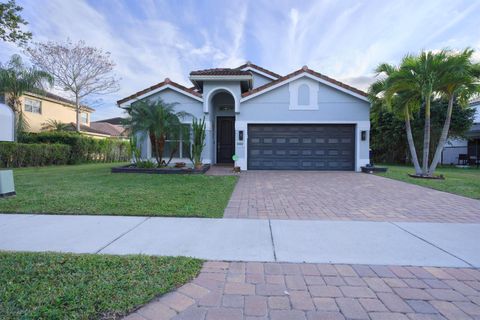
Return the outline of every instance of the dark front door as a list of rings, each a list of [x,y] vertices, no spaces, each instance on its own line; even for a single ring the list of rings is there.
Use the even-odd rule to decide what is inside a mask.
[[[234,129],[235,123],[235,117],[217,117],[217,163],[233,163],[232,157],[235,152],[235,133]]]
[[[248,126],[248,169],[257,169],[266,170],[270,169],[281,170],[355,170],[355,125],[331,124],[257,124]]]

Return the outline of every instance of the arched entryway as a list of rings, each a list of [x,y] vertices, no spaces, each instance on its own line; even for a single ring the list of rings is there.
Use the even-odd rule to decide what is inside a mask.
[[[214,155],[215,163],[220,164],[233,164],[232,156],[235,154],[235,99],[231,92],[223,89],[218,89],[211,95],[209,100],[210,108],[211,120],[214,125],[213,135],[214,147]]]

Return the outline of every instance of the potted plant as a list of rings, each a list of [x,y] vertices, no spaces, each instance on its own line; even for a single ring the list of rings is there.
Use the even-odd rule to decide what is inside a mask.
[[[194,118],[192,122],[192,132],[193,136],[192,149],[191,160],[196,170],[197,169],[201,169],[203,164],[202,165],[202,160],[201,156],[205,146],[206,130],[205,117],[202,118],[204,119],[198,120]]]

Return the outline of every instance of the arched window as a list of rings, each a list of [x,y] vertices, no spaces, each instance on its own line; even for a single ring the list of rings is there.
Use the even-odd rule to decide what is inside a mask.
[[[310,89],[308,85],[304,83],[305,84],[301,84],[298,88],[298,105],[309,105],[310,103]]]

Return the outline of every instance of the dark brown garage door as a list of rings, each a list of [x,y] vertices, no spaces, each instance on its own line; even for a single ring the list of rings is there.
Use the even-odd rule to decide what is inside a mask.
[[[324,124],[320,125],[310,124],[301,125],[295,124],[257,124],[248,126],[248,169],[252,170],[355,170],[355,125]]]

